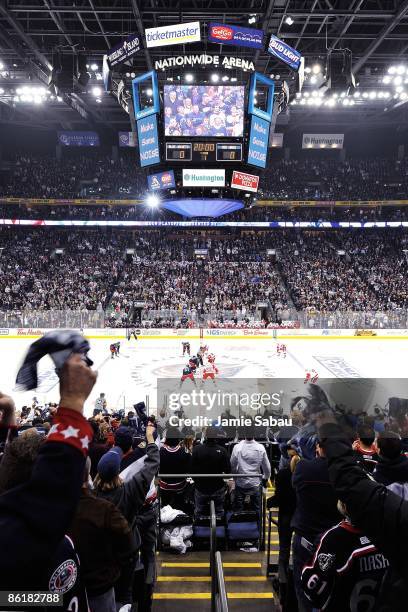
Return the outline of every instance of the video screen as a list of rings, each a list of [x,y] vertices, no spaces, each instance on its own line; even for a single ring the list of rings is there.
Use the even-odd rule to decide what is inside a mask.
[[[176,85],[164,85],[165,136],[216,137],[242,137],[244,125],[244,100],[245,90],[244,86]]]

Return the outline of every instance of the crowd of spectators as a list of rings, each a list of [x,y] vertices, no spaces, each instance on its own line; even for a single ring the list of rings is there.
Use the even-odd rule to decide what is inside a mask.
[[[314,384],[292,403],[292,425],[256,428],[250,421],[244,426],[235,425],[230,410],[221,415],[221,423],[195,429],[171,425],[165,408],[150,416],[141,402],[128,411],[110,407],[103,393],[97,398],[92,417],[84,418],[84,405],[96,381],[96,374],[79,355],[71,355],[60,373],[60,403],[40,406],[34,397],[32,404],[17,412],[12,399],[0,394],[0,545],[5,554],[0,556],[1,585],[9,591],[42,590],[62,594],[62,605],[46,608],[67,611],[74,609],[96,612],[129,612],[132,604],[147,612],[151,609],[155,583],[156,550],[158,539],[165,548],[172,545],[167,536],[171,522],[162,523],[170,514],[189,520],[192,527],[184,527],[192,538],[181,552],[192,546],[200,546],[200,527],[207,518],[211,500],[221,522],[235,518],[260,521],[263,490],[272,476],[275,481],[275,492],[266,505],[278,510],[279,548],[278,572],[274,584],[284,612],[307,611],[323,608],[331,612],[353,610],[362,583],[370,591],[370,601],[378,602],[372,610],[400,612],[405,609],[407,582],[405,551],[408,475],[406,410],[402,407],[375,415],[333,408],[322,390]],[[159,511],[162,520],[160,532],[156,531]],[[271,445],[280,451],[271,455]]]
[[[363,313],[367,316],[360,326],[384,326],[407,308],[405,236],[400,230],[378,230],[346,232],[281,230],[267,233],[171,234],[158,230],[135,234],[127,230],[83,231],[54,230],[42,227],[31,230],[4,227],[0,232],[0,311],[9,312],[44,313],[50,311],[96,312],[95,316],[106,314],[106,325],[116,327],[125,327],[136,303],[143,304],[139,324],[150,326],[193,326],[204,320],[223,327],[269,327],[299,321],[305,326],[326,327],[342,327],[339,315],[352,312]],[[28,321],[28,325],[43,327],[47,325]]]
[[[59,160],[53,155],[21,154],[4,163],[4,169],[0,173],[0,197],[45,198],[60,199],[86,197],[93,199],[135,199],[143,197],[147,190],[146,177],[137,164],[134,151],[121,151],[114,159],[108,153],[96,150],[89,150],[85,154],[81,151],[65,151]],[[317,200],[332,201],[405,199],[408,186],[408,157],[400,160],[383,158],[364,159],[352,158],[342,161],[335,159],[304,157],[300,159],[274,160],[261,177],[260,192],[263,198],[275,200]],[[51,211],[54,218],[64,215],[77,216],[77,210],[56,207]],[[104,218],[113,218],[121,213],[111,209],[103,209],[100,214]],[[137,218],[142,212],[122,209],[127,218]],[[31,209],[28,214],[32,217],[46,213],[43,208]],[[78,214],[95,216],[96,212],[87,211],[82,208]]]
[[[87,150],[86,153],[78,152],[66,153],[58,160],[55,155],[43,155],[23,154],[17,156],[6,164],[9,168],[0,174],[0,197],[45,198],[66,199],[77,198],[83,196],[93,198],[109,198],[109,196],[122,199],[134,198],[145,191],[145,177],[135,162],[134,155],[127,152],[122,154],[115,160],[109,155],[100,153],[95,150]]]

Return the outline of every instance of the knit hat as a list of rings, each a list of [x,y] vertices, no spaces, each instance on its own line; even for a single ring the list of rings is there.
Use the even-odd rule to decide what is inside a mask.
[[[120,464],[123,456],[123,452],[120,448],[115,446],[102,456],[99,462],[97,467],[98,473],[101,479],[105,481],[109,481],[119,475],[120,469]]]

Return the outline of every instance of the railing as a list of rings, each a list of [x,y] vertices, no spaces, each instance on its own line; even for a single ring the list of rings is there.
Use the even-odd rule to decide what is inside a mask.
[[[277,317],[281,323],[282,327],[310,329],[324,329],[329,334],[330,330],[341,329],[408,329],[408,310],[404,309],[385,311],[353,311],[320,312],[312,310],[300,312],[293,309],[285,309],[277,313]],[[0,328],[65,329],[98,329],[114,327],[128,327],[126,312],[120,312],[97,310],[9,310],[0,312]],[[197,311],[157,310],[143,310],[142,315],[142,321],[138,326],[142,328],[161,327],[175,327],[180,326],[182,317],[186,317],[189,323],[183,327],[230,327],[228,322],[236,318],[238,323],[232,327],[251,327],[252,322],[256,328],[263,326],[260,322],[258,313],[237,314],[233,311],[214,311],[198,315]],[[243,322],[244,318],[250,320],[249,324]]]
[[[214,599],[212,599],[212,612],[228,612],[228,603],[224,577],[221,553],[218,550],[215,555],[215,575],[213,581],[215,582]]]

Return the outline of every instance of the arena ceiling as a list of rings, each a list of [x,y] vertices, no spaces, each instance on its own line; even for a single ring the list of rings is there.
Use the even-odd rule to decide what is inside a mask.
[[[408,45],[408,0],[190,0],[182,2],[170,0],[0,0],[0,122],[47,127],[83,128],[85,122],[113,129],[130,129],[129,117],[112,94],[95,95],[104,54],[130,34],[138,33],[143,41],[145,28],[199,20],[202,25],[202,42],[183,46],[161,47],[141,50],[125,68],[127,74],[144,72],[152,68],[156,60],[174,55],[203,52],[252,59],[258,72],[279,75],[280,79],[289,79],[293,76],[267,52],[210,43],[206,40],[205,24],[214,21],[263,29],[267,35],[274,34],[302,52],[308,68],[318,63],[324,66],[327,50],[347,48],[352,51],[354,72],[361,91],[367,91],[367,105],[359,98],[352,109],[340,105],[334,113],[295,104],[281,117],[281,121],[296,125],[302,122],[351,125],[357,120],[366,123],[407,122],[407,102],[391,90],[388,99],[369,97],[369,92],[380,90],[389,66],[407,63]],[[48,95],[45,104],[25,104],[17,100],[16,90],[23,87],[48,86],[54,56],[59,50],[65,55],[86,53],[88,66],[98,66],[91,73],[91,81],[85,89],[66,94],[59,100]],[[131,79],[123,74],[124,81],[127,87]],[[314,73],[306,79],[306,90]]]

